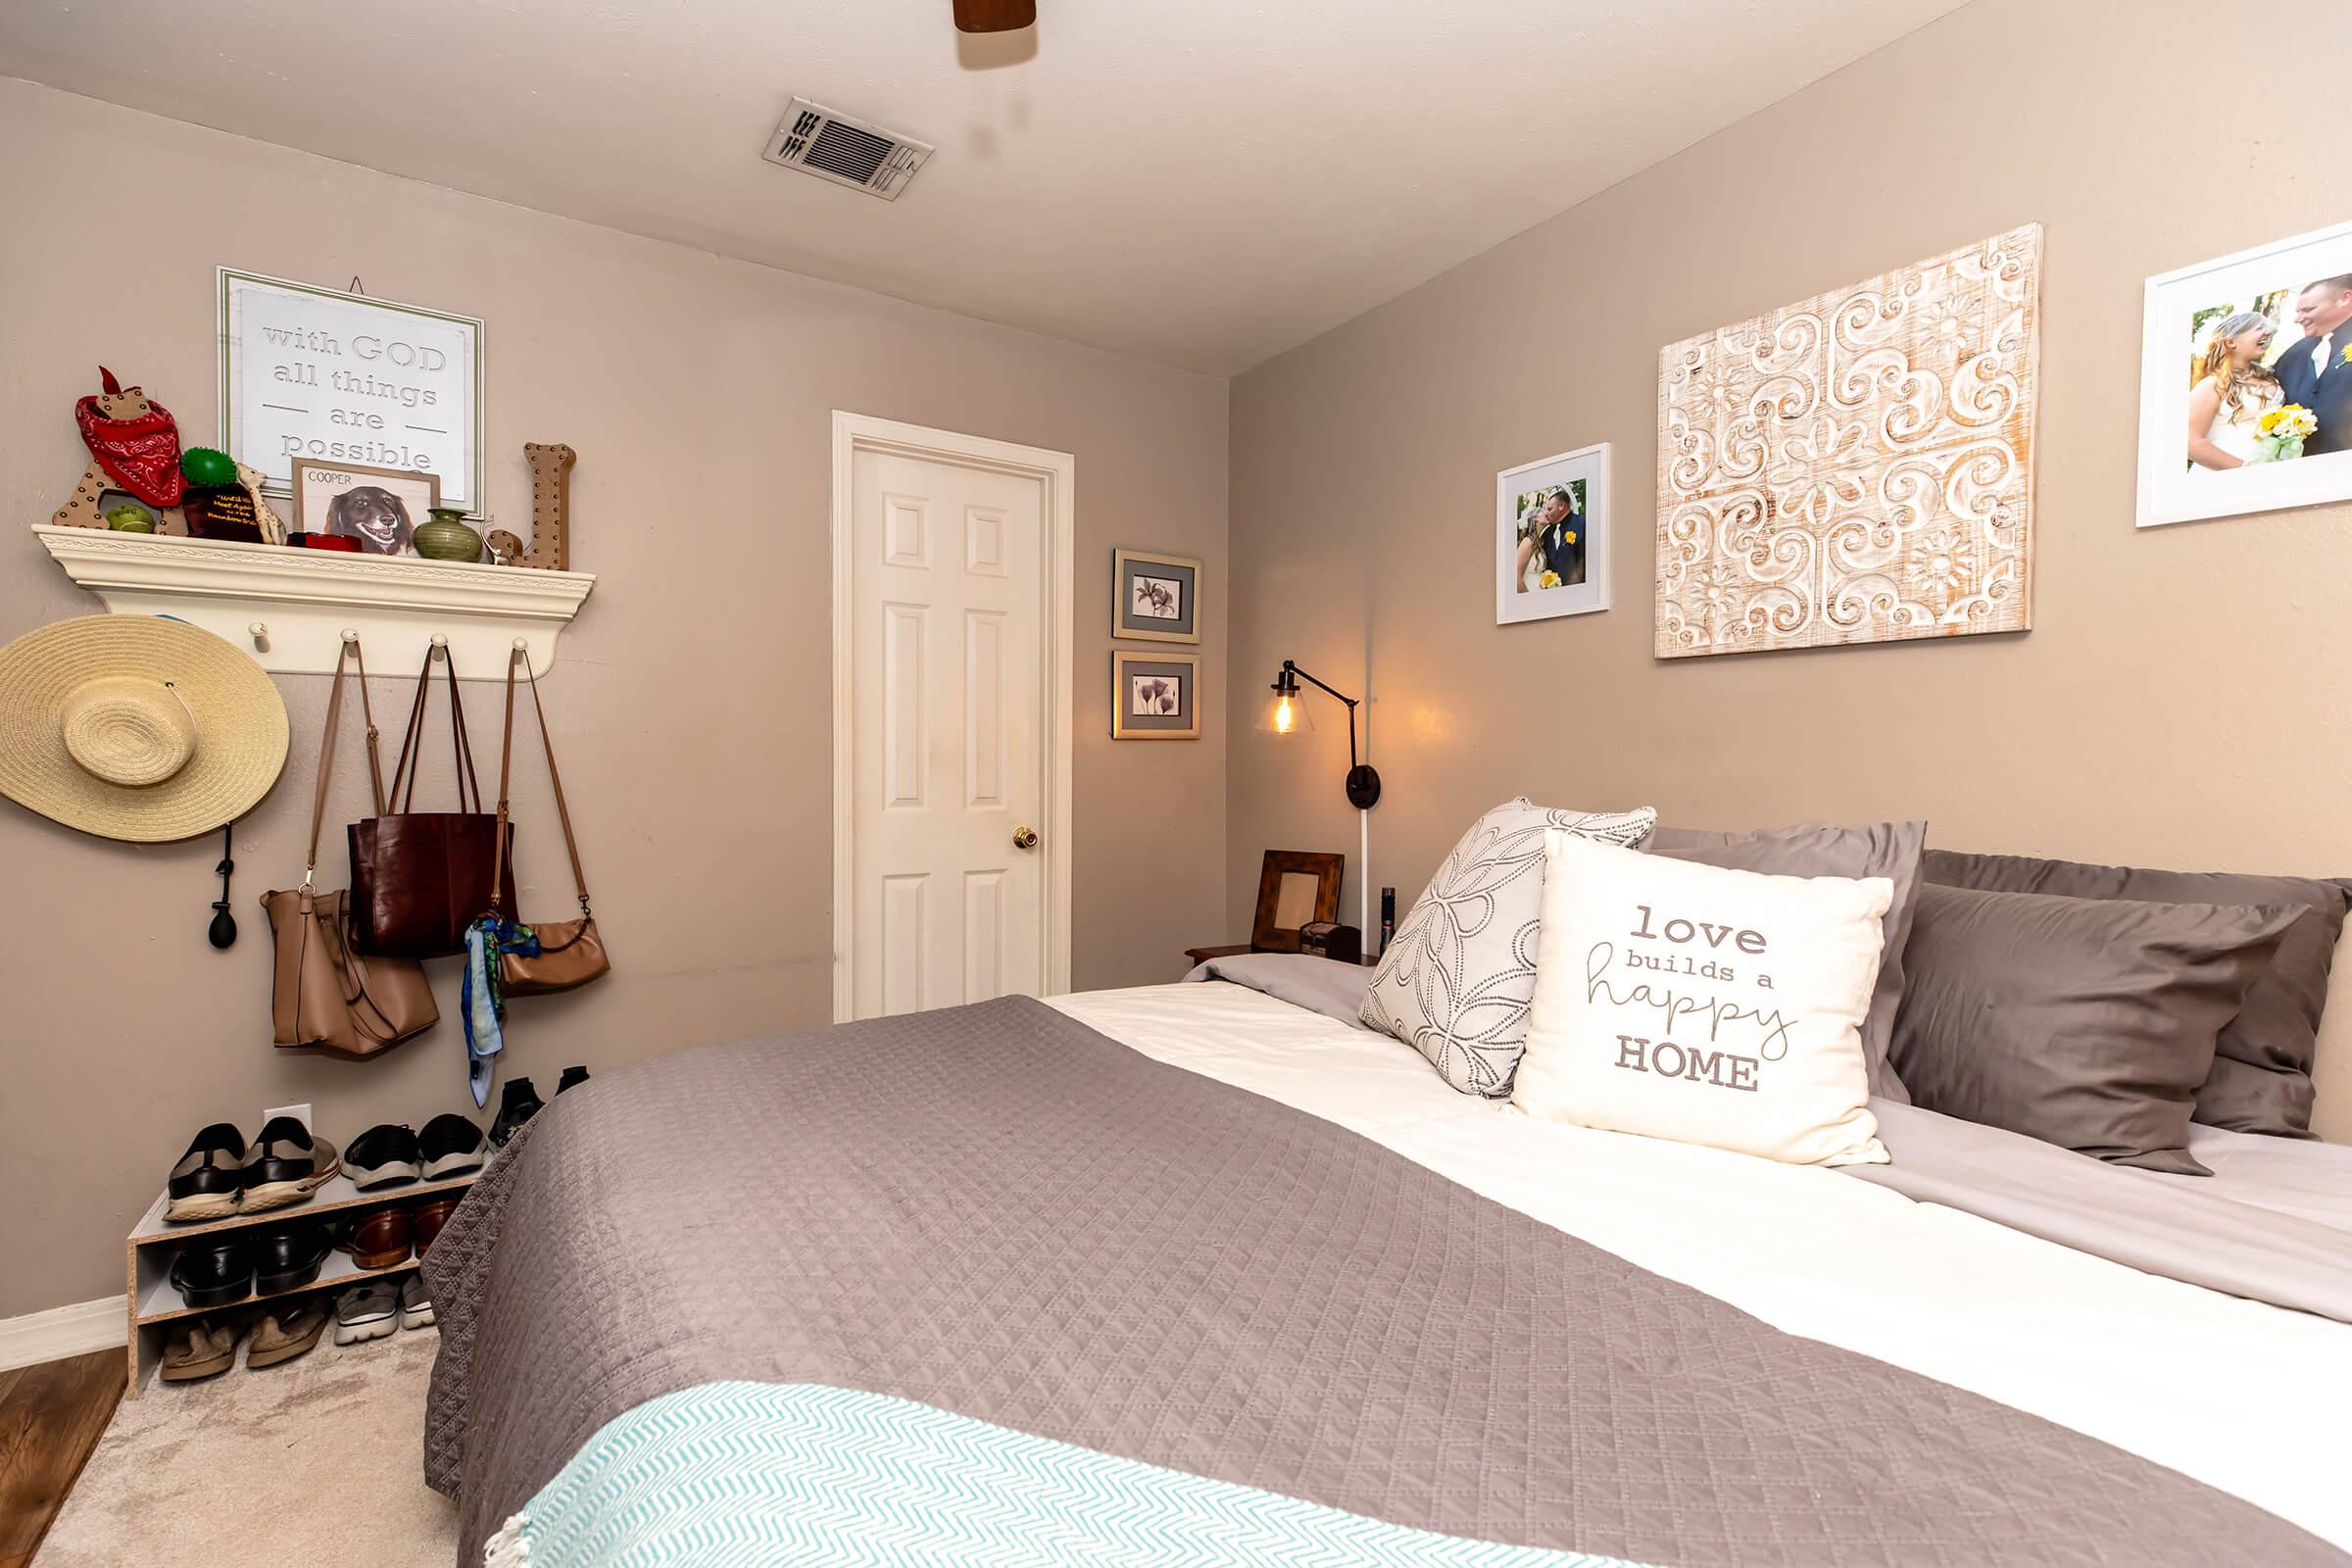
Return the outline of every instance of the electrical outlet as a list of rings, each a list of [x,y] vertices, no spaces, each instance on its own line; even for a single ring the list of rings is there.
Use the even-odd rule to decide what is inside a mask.
[[[270,1120],[282,1116],[290,1116],[298,1119],[307,1130],[313,1130],[313,1108],[310,1102],[267,1108],[264,1113],[265,1124]]]

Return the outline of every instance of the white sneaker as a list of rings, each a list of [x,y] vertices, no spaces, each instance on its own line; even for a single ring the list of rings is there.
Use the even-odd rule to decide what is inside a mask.
[[[376,1279],[346,1292],[336,1299],[333,1336],[336,1346],[347,1346],[389,1336],[398,1330],[400,1319],[400,1297],[398,1287],[390,1280]]]
[[[420,1275],[412,1272],[401,1285],[399,1312],[402,1327],[409,1329],[421,1329],[433,1326],[436,1320],[434,1309]]]

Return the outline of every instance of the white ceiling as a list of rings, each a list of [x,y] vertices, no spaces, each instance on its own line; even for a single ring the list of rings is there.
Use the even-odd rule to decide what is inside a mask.
[[[8,0],[0,6],[0,72],[252,137],[1218,375],[1237,373],[1419,283],[1962,4],[1962,0],[1041,0],[1037,28],[996,40],[959,40],[943,0]],[[936,144],[940,150],[895,205],[760,161],[761,143],[795,93]]]

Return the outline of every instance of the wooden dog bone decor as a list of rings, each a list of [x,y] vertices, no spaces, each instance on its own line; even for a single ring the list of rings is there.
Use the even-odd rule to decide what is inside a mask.
[[[541,569],[568,570],[568,473],[576,462],[576,451],[564,444],[526,443],[524,450],[532,471],[532,532],[527,548],[510,556],[506,564]]]

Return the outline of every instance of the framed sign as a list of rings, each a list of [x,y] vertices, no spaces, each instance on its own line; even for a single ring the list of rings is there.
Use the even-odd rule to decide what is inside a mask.
[[[293,465],[299,458],[438,476],[442,504],[478,514],[482,505],[483,322],[479,319],[223,269],[219,271],[222,447],[261,471],[271,493],[290,494]]]

